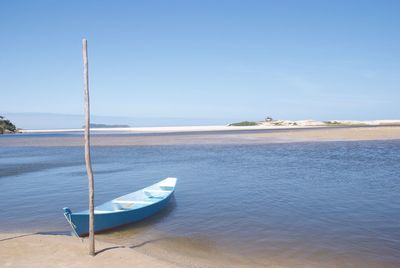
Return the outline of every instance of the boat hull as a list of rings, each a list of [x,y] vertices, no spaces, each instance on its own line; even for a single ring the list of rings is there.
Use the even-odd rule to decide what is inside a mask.
[[[157,203],[138,209],[129,211],[117,212],[101,214],[95,214],[95,222],[94,227],[95,233],[101,232],[118,227],[139,221],[153,215],[167,206],[169,201],[172,197],[172,193],[171,195]],[[71,214],[71,220],[75,227],[75,231],[78,236],[83,237],[88,235],[89,231],[89,214]]]
[[[176,178],[167,178],[155,184],[138,191],[119,197],[95,207],[94,214],[94,232],[97,233],[139,221],[151,216],[166,207],[168,203],[173,195],[175,190]],[[81,237],[89,234],[89,210],[73,213],[67,206],[64,210],[64,215],[76,235]]]

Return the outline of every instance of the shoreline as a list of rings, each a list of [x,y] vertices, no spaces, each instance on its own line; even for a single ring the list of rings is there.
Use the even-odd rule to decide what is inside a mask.
[[[146,237],[140,237],[135,241],[124,243],[116,243],[109,239],[105,238],[100,234],[96,235],[96,255],[91,257],[88,253],[88,238],[79,238],[62,234],[46,233],[28,233],[20,232],[6,233],[0,232],[0,267],[30,267],[35,268],[50,267],[73,267],[104,268],[113,267],[176,268],[183,267],[188,268],[207,267],[211,268],[222,267],[242,268],[247,267],[259,268],[266,267],[274,268],[305,267],[313,268],[322,267],[341,267],[349,263],[353,267],[365,267],[365,263],[359,256],[355,255],[346,259],[335,259],[331,258],[325,261],[317,255],[306,259],[297,258],[291,259],[276,253],[272,247],[272,252],[259,255],[245,254],[237,250],[233,251],[228,248],[217,248],[213,243],[198,237],[162,237],[158,238]],[[395,263],[388,262],[388,267],[397,267]]]
[[[197,242],[190,241],[190,239],[180,238],[171,241],[151,240],[131,245],[122,245],[106,242],[98,236],[96,238],[96,256],[90,256],[88,253],[88,238],[83,239],[72,236],[54,234],[36,233],[0,233],[0,266],[11,267],[55,267],[91,267],[95,268],[100,267],[112,267],[116,265],[119,267],[155,267],[153,268],[191,267],[286,267],[266,260],[259,260],[227,252],[215,251],[207,245]]]
[[[96,257],[89,256],[88,251],[88,243],[87,239],[81,240],[75,237],[62,235],[51,235],[32,233],[34,234],[24,233],[0,233],[0,260],[1,266],[10,267],[54,267],[55,264],[58,267],[111,267],[116,264],[120,267],[178,267],[171,264],[139,252],[136,250],[105,242],[96,240]]]

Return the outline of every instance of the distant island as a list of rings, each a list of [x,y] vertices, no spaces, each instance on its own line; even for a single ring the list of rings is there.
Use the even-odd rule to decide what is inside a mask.
[[[0,116],[0,134],[9,133],[13,133],[17,132],[17,129],[15,125],[10,121],[6,119],[5,118],[4,116]]]
[[[307,127],[330,126],[390,126],[400,126],[400,120],[366,120],[362,121],[358,120],[333,120],[329,121],[309,120],[277,120],[270,118],[272,117],[268,117],[264,120],[260,121],[243,121],[229,124],[228,126],[257,126],[270,127],[268,126],[275,127],[273,126],[280,127]]]
[[[127,125],[117,125],[119,124],[114,125],[102,124],[92,123],[91,125],[90,123],[90,128],[128,128],[131,126]],[[85,128],[85,126],[82,126],[82,128]]]

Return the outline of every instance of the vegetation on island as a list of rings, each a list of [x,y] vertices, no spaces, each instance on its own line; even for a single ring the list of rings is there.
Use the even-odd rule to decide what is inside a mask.
[[[231,126],[255,126],[259,124],[257,122],[249,121],[241,121],[243,122],[232,123],[228,125]]]
[[[271,124],[275,126],[297,126],[298,124],[296,122],[292,121],[276,120],[269,122]]]
[[[329,125],[343,125],[343,123],[336,121],[323,121],[324,124]]]
[[[117,125],[112,125],[102,124],[92,123],[91,125],[90,123],[90,128],[128,128],[131,126],[127,125],[121,125],[115,124]],[[83,129],[86,126],[82,126]]]
[[[15,133],[17,130],[16,126],[10,121],[4,118],[4,116],[0,116],[0,134],[9,133]]]
[[[360,122],[349,122],[333,121],[323,121],[324,124],[330,126],[367,126],[368,124]]]
[[[248,121],[240,121],[242,122],[232,123],[227,126],[255,126],[260,125],[261,121],[260,122]],[[273,121],[275,121],[272,117],[268,116],[267,116],[264,121],[268,123],[272,123],[272,124],[276,123]]]

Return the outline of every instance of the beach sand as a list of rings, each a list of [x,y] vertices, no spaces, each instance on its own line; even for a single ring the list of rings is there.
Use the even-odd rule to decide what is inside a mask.
[[[342,141],[388,140],[393,139],[400,139],[400,126],[380,126],[378,127],[334,127],[275,129],[246,129],[240,130],[233,128],[223,131],[203,128],[202,131],[168,132],[158,132],[142,134],[119,134],[113,133],[93,135],[91,140],[92,146],[131,146],[154,145],[183,145],[206,144],[250,144],[273,143],[305,142]],[[83,146],[83,140],[82,135],[61,136],[24,136],[24,134],[19,134],[18,138],[8,139],[9,138],[0,139],[0,146]]]
[[[131,249],[121,248],[115,245],[103,242],[96,242],[98,254],[94,257],[88,255],[88,249],[87,240],[82,241],[77,238],[69,236],[57,235],[23,234],[14,233],[12,234],[0,234],[0,267],[176,267],[171,264],[166,263]]]
[[[36,233],[0,233],[0,267],[9,267],[50,268],[79,267],[92,268],[113,267],[117,268],[132,267],[144,268],[149,267],[156,268],[160,267],[167,268],[175,267],[182,268],[266,268],[287,268],[291,267],[302,268],[325,268],[348,267],[380,267],[379,264],[373,263],[368,264],[361,259],[346,257],[326,260],[326,256],[316,254],[309,256],[296,255],[295,251],[289,258],[286,254],[273,253],[260,256],[245,254],[227,249],[218,248],[213,242],[201,237],[167,237],[146,239],[142,241],[143,237],[139,235],[138,241],[118,244],[105,240],[102,235],[96,235],[96,256],[89,256],[88,251],[88,238],[83,239],[71,236],[63,235]],[[391,265],[389,261],[389,267],[397,267],[396,264]]]
[[[282,266],[264,263],[262,264],[253,262],[249,259],[233,255],[223,254],[213,251],[212,247],[208,248],[204,243],[190,241],[184,238],[178,238],[173,241],[168,240],[152,241],[129,246],[124,246],[96,240],[96,250],[97,254],[93,257],[88,255],[88,240],[64,235],[55,235],[20,233],[0,233],[0,267],[89,267],[162,267],[166,268],[173,267],[235,267],[239,268],[246,267],[280,267]]]

